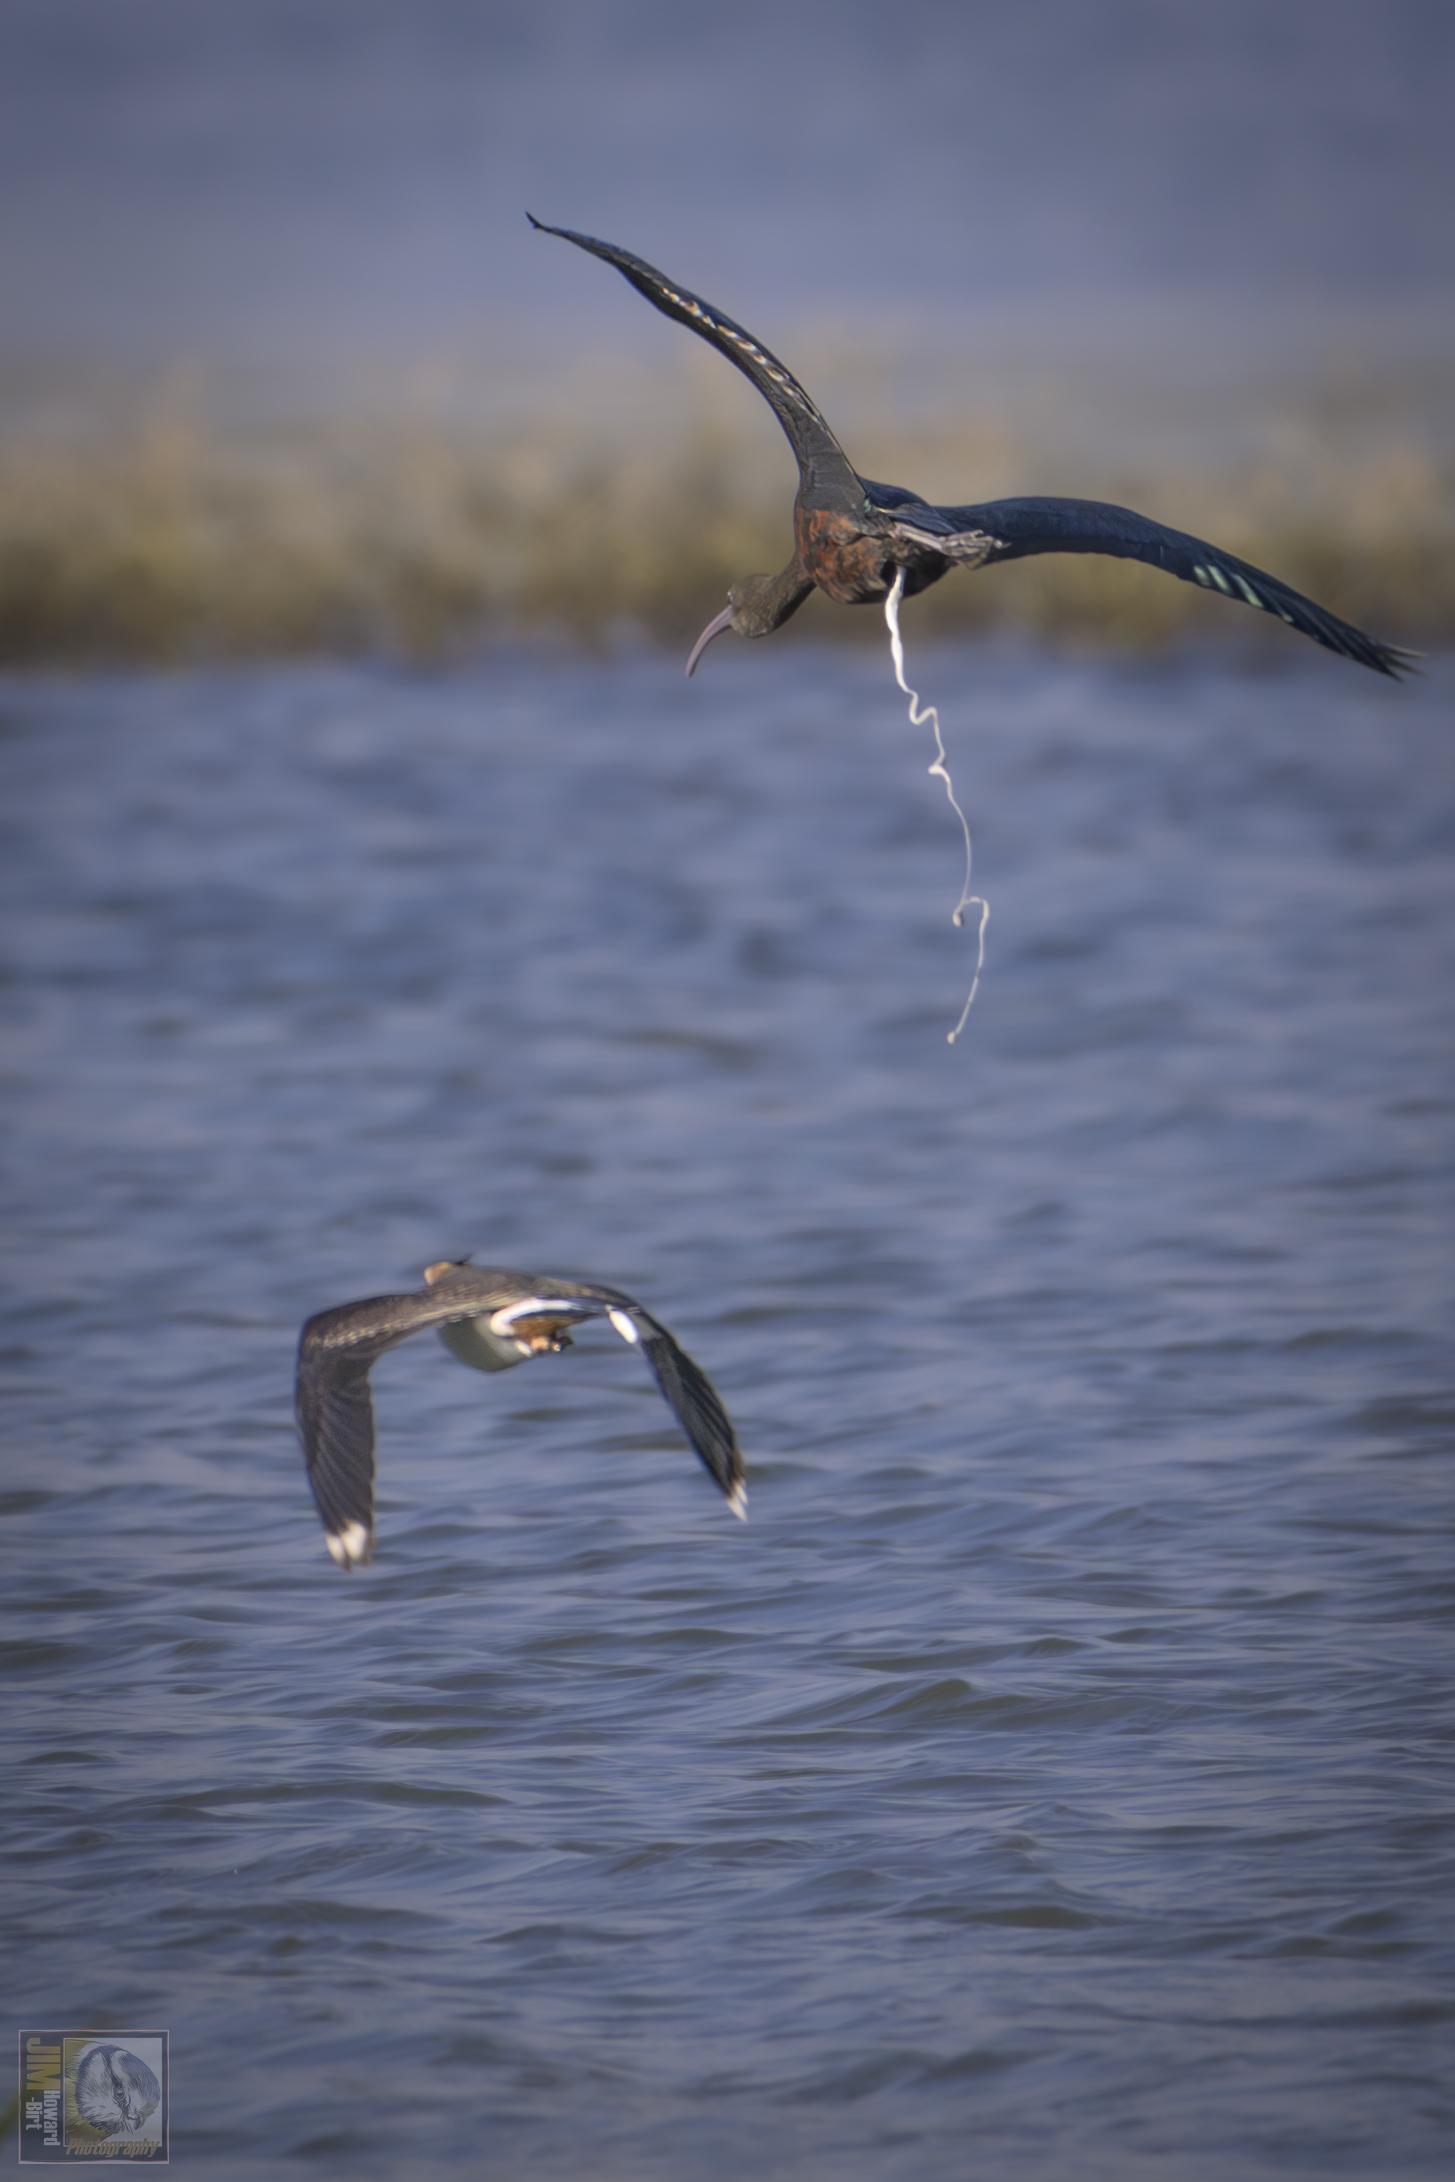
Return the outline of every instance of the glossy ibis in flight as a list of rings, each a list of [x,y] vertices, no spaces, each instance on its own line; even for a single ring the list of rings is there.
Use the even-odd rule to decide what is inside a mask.
[[[431,1326],[457,1360],[483,1371],[497,1371],[570,1346],[573,1327],[603,1315],[624,1341],[639,1348],[689,1443],[726,1498],[732,1513],[746,1520],[746,1479],[734,1428],[712,1383],[663,1325],[630,1296],[609,1286],[444,1260],[425,1269],[423,1289],[345,1304],[311,1316],[301,1331],[297,1362],[296,1411],[307,1473],[333,1560],[346,1569],[371,1559],[374,1537],[375,1432],[368,1373],[378,1355]]]
[[[689,676],[708,645],[727,628],[748,639],[769,635],[792,616],[815,588],[846,604],[884,602],[902,571],[901,595],[915,595],[958,567],[974,568],[1043,553],[1092,553],[1141,561],[1217,594],[1272,614],[1328,649],[1392,677],[1406,672],[1416,655],[1373,638],[1253,565],[1198,539],[1114,504],[1072,498],[1024,497],[964,505],[935,505],[902,487],[876,483],[857,474],[811,397],[776,357],[735,321],[622,248],[527,216],[538,230],[561,237],[616,267],[648,302],[707,341],[748,377],[772,408],[791,446],[799,469],[792,558],[776,576],[752,575],[730,589],[728,604],[703,630],[686,663]]]

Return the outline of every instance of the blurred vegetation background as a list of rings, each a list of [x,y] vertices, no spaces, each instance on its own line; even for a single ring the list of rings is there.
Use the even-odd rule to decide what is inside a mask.
[[[766,410],[720,361],[664,326],[662,371],[645,385],[614,362],[579,360],[560,385],[483,405],[470,401],[464,366],[406,372],[336,414],[259,415],[187,368],[77,401],[21,389],[0,406],[0,662],[12,666],[367,653],[441,662],[498,639],[687,643],[741,575],[780,566],[790,549],[791,461]],[[1247,557],[1385,638],[1428,646],[1455,633],[1455,469],[1432,386],[1419,374],[1329,369],[1321,384],[1226,392],[1200,407],[1184,392],[1040,372],[993,371],[997,405],[926,380],[911,346],[804,330],[784,344],[864,470],[952,501],[1049,490],[1122,501]],[[1190,636],[1275,654],[1282,631],[1149,570],[1090,557],[1050,557],[946,581],[911,609],[921,630],[1022,632],[1038,639],[1153,649]],[[813,601],[799,625],[822,637],[878,636],[879,616],[842,613]],[[973,354],[953,377],[973,383]]]

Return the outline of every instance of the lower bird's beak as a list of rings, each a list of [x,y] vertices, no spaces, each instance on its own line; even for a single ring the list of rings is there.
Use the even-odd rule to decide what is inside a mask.
[[[718,635],[732,626],[734,607],[730,604],[711,620],[698,637],[687,660],[685,672],[687,677],[691,678],[703,653]]]

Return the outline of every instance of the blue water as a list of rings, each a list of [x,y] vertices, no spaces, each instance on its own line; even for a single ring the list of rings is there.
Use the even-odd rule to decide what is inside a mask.
[[[959,841],[881,652],[719,646],[689,690],[675,660],[500,658],[437,680],[364,669],[7,683],[1,687],[6,1157],[5,1980],[12,2023],[170,2027],[178,2172],[711,2176],[1200,2178],[1446,2174],[1455,2115],[1455,1812],[1450,1765],[1455,779],[1443,664],[1403,691],[1312,653],[1258,676],[1216,657],[1135,670],[915,643],[910,674],[941,707],[993,911],[987,977],[963,1041],[947,1047],[973,950],[951,927]],[[378,1366],[382,1518],[375,1566],[346,1579],[327,1560],[291,1430],[291,1354],[302,1317],[462,1252],[620,1282],[666,1318],[724,1392],[750,1461],[752,1522],[729,1519],[638,1365],[611,1335],[488,1382],[417,1341]]]

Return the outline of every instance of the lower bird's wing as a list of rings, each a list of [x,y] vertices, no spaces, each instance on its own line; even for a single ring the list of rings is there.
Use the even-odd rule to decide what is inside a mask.
[[[747,1490],[744,1463],[731,1419],[707,1375],[664,1325],[634,1300],[619,1291],[594,1290],[612,1326],[626,1343],[640,1348],[662,1394],[697,1456],[726,1498],[731,1512],[746,1520]]]
[[[949,558],[993,563],[1043,553],[1091,553],[1136,560],[1275,616],[1328,649],[1393,678],[1409,672],[1417,655],[1369,636],[1263,570],[1204,541],[1113,504],[1074,499],[1029,497],[905,512],[903,517]],[[931,527],[922,523],[923,512],[936,520]],[[963,538],[967,551],[955,550]]]
[[[320,1312],[306,1322],[300,1335],[295,1388],[295,1405],[307,1476],[323,1523],[328,1550],[338,1565],[349,1568],[371,1559],[374,1533],[375,1432],[369,1373],[377,1357],[417,1332],[506,1308],[520,1297],[519,1283],[482,1269],[462,1266],[450,1279],[420,1291],[364,1299]]]
[[[350,1568],[371,1559],[374,1528],[375,1432],[369,1373],[376,1356],[415,1329],[412,1322],[396,1331],[397,1319],[415,1297],[377,1297],[317,1314],[302,1328],[297,1359],[295,1406],[307,1477],[323,1524],[328,1551],[339,1566]]]

